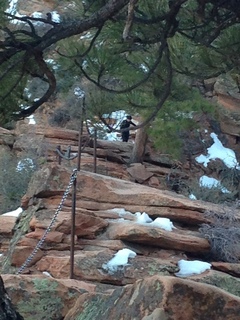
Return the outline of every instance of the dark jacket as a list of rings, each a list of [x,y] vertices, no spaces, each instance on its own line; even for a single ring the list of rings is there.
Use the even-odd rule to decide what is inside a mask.
[[[130,125],[137,126],[131,121],[123,120],[120,126],[120,129],[124,129],[130,127]]]

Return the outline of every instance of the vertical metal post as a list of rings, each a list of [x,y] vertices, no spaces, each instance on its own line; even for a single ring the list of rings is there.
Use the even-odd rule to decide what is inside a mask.
[[[76,178],[73,183],[72,203],[72,207],[71,224],[71,237],[70,256],[70,279],[74,279],[74,254],[75,236],[75,226],[76,208],[76,186],[77,178]]]
[[[81,157],[82,149],[81,151],[82,144],[82,140],[83,126],[82,111],[81,113],[81,119],[79,131],[78,149],[78,157],[77,166],[77,170],[80,171],[81,163]]]
[[[95,174],[97,170],[95,169],[97,168],[96,163],[96,157],[97,159],[96,154],[97,138],[97,130],[94,126],[94,151],[93,155],[94,161],[94,166],[93,171]]]
[[[72,202],[72,206],[71,225],[71,238],[70,257],[70,279],[74,279],[74,261],[75,241],[75,228],[76,208],[76,195],[77,177],[74,181],[73,185]],[[82,136],[83,130],[83,105],[81,101],[80,102],[80,112],[81,112],[80,116],[81,116],[79,132],[78,147],[78,155],[77,166],[77,170],[80,171],[81,157]]]
[[[58,164],[61,165],[61,157],[62,156],[58,155]],[[61,145],[57,146],[57,148],[61,153],[61,146],[59,146]]]

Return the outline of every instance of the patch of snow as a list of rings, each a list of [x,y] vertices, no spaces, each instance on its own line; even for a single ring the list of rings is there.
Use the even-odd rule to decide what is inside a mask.
[[[52,16],[52,21],[57,23],[61,23],[59,22],[61,21],[59,13],[57,11],[53,11],[51,12]]]
[[[128,263],[128,258],[132,258],[136,257],[136,253],[129,249],[125,248],[123,249],[118,251],[115,255],[111,260],[109,260],[107,264],[103,264],[102,267],[105,271],[107,271],[111,274],[112,274],[117,271],[119,267],[123,267],[127,265]]]
[[[56,11],[52,11],[51,13],[50,11],[51,15],[52,21],[58,23],[60,22],[60,16],[58,12]],[[37,12],[33,12],[31,16],[35,18],[45,18],[43,19],[47,18],[44,16],[46,15],[41,12],[35,11]],[[40,21],[36,23],[40,24],[44,23]]]
[[[45,271],[42,272],[42,273],[47,276],[53,278],[51,274],[49,272]]]
[[[42,12],[35,11],[37,12],[34,12],[30,15],[34,18],[42,18],[42,14],[43,16]]]
[[[131,215],[133,214],[129,211],[127,211],[123,208],[112,208],[114,209],[109,209],[105,211],[112,212],[116,212],[120,217],[125,215],[127,214],[131,214]]]
[[[50,59],[46,59],[46,63],[49,63],[54,70],[55,70],[59,69],[60,65],[55,62],[54,60],[49,58]]]
[[[204,262],[197,260],[191,261],[181,260],[177,262],[180,269],[179,272],[175,273],[176,276],[181,277],[185,277],[197,274],[200,274],[206,271],[207,270],[211,269],[211,264],[206,262]]]
[[[199,180],[199,184],[201,187],[205,187],[210,189],[213,188],[218,188],[224,193],[232,193],[224,187],[223,188],[221,184],[218,180],[214,178],[203,175]]]
[[[206,156],[202,155],[199,156],[195,158],[198,163],[202,163],[206,168],[210,160],[214,160],[219,159],[223,161],[225,165],[229,168],[235,168],[239,170],[240,170],[240,167],[238,162],[237,161],[236,156],[234,151],[228,148],[225,148],[220,141],[215,133],[211,133],[210,135],[212,138],[214,142],[211,147],[207,148],[208,153]]]
[[[171,230],[176,229],[170,219],[166,218],[157,218],[152,222],[148,224],[148,225],[156,227],[158,227],[167,231],[173,231]]]
[[[189,197],[191,200],[197,200],[196,196],[194,194],[190,194]]]
[[[2,214],[4,216],[11,216],[18,217],[23,211],[23,210],[20,206],[19,208],[13,211],[12,211]]]
[[[141,214],[140,212],[136,212],[134,215],[137,223],[142,224],[153,227],[157,227],[163,229],[167,231],[171,231],[174,229],[176,229],[170,219],[166,218],[160,218],[162,217],[157,218],[153,221],[148,215],[148,214],[144,212]]]
[[[31,116],[27,117],[29,120],[29,124],[36,124],[36,122],[34,118],[34,115],[29,115]]]
[[[16,14],[17,10],[17,6],[18,0],[10,0],[9,3],[9,7],[6,11],[6,13],[13,14],[13,15]]]
[[[75,86],[74,91],[75,96],[76,96],[80,99],[84,98],[85,94],[85,93],[80,87],[76,87]]]
[[[30,158],[27,158],[20,160],[17,165],[16,170],[19,171],[25,170],[29,168],[33,169],[34,168],[34,164],[32,159]]]
[[[145,224],[146,223],[150,223],[154,221],[149,217],[147,213],[143,212],[142,215],[140,212],[136,212],[135,214],[137,223]]]

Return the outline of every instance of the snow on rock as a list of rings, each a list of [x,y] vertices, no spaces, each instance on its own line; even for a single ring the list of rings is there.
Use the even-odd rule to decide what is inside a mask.
[[[204,175],[200,177],[199,182],[200,187],[205,187],[210,189],[213,188],[219,188],[224,193],[230,193],[230,191],[223,187],[219,181],[217,179],[213,178]]]
[[[223,161],[225,165],[229,168],[235,168],[239,170],[240,168],[239,164],[237,161],[236,156],[234,151],[228,148],[225,148],[220,141],[215,133],[211,133],[210,135],[211,137],[214,141],[213,145],[211,147],[207,148],[208,153],[206,156],[202,155],[199,156],[195,158],[198,163],[202,163],[206,168],[208,166],[207,165],[210,161],[211,160],[219,159]]]
[[[111,211],[116,212],[121,216],[128,214],[133,214],[129,211],[127,211],[123,208],[113,208],[115,209],[111,209]]]
[[[171,230],[176,229],[170,219],[166,218],[156,218],[154,221],[149,224],[150,225],[156,227],[158,227],[167,231],[173,231]]]
[[[149,217],[147,213],[143,212],[142,215],[140,212],[136,212],[135,214],[137,223],[150,223],[154,221]]]
[[[124,266],[128,264],[128,258],[134,258],[136,255],[136,253],[129,249],[125,248],[123,249],[118,251],[115,255],[107,264],[103,264],[102,267],[105,271],[107,271],[111,274],[117,271],[119,267]]]
[[[45,276],[53,278],[52,277],[52,276],[49,272],[45,271],[42,272]]]
[[[144,212],[141,214],[140,212],[136,212],[135,214],[136,222],[140,224],[144,224],[148,226],[161,228],[167,231],[171,231],[175,228],[173,224],[170,219],[166,218],[157,218],[153,221],[148,215],[148,214]]]
[[[33,115],[30,116],[26,118],[29,119],[29,124],[36,124],[36,122]]]
[[[189,199],[193,200],[197,200],[196,196],[195,195],[191,193],[189,196]]]
[[[192,261],[188,261],[181,259],[183,260],[178,261],[178,265],[180,269],[179,272],[175,273],[176,276],[181,277],[185,277],[197,274],[200,274],[206,271],[207,270],[211,269],[211,264],[206,262],[196,260]]]
[[[4,216],[13,216],[18,217],[23,210],[20,206],[19,208],[13,211],[2,214]]]

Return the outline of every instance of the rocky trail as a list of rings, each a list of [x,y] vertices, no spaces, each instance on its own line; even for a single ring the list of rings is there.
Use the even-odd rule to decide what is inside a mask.
[[[240,263],[227,263],[211,260],[210,243],[199,233],[199,228],[202,223],[209,223],[210,219],[205,216],[205,211],[214,211],[221,215],[226,214],[223,206],[190,199],[165,188],[164,182],[171,171],[171,166],[160,157],[149,154],[143,164],[127,165],[132,145],[131,143],[111,142],[99,140],[97,146],[97,173],[93,173],[93,149],[90,141],[83,151],[81,161],[81,170],[77,174],[76,191],[77,189],[76,208],[74,256],[74,279],[70,279],[70,265],[72,193],[71,190],[43,244],[20,274],[16,274],[34,249],[51,223],[68,184],[77,160],[63,160],[59,166],[56,148],[59,144],[64,151],[71,145],[72,154],[77,152],[78,134],[72,130],[50,128],[45,130],[35,127],[33,135],[26,131],[16,135],[9,131],[2,130],[1,139],[17,152],[22,152],[26,147],[25,142],[28,135],[28,146],[34,146],[36,154],[42,152],[45,160],[33,177],[21,204],[23,211],[19,217],[0,215],[2,276],[7,290],[13,302],[25,319],[32,319],[34,307],[43,320],[51,309],[50,319],[89,319],[119,319],[190,319],[240,319]],[[177,277],[180,260],[196,260],[205,261],[211,264],[211,269],[182,278]],[[122,249],[132,250],[136,255],[128,259],[127,264],[120,266],[113,271],[106,268],[107,264]],[[138,217],[145,212],[152,221],[162,218],[169,218],[174,227],[171,231],[167,231],[151,223],[140,223]],[[173,172],[186,180],[190,177],[184,168],[179,168]],[[48,305],[44,312],[43,304]],[[236,210],[236,218],[240,217]],[[47,146],[43,152],[43,146]]]

